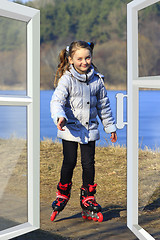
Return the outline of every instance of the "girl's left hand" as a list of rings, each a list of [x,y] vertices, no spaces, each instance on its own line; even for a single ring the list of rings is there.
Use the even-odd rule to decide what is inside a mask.
[[[110,138],[112,143],[115,143],[117,140],[117,136],[116,132],[112,132],[111,135],[111,137]]]

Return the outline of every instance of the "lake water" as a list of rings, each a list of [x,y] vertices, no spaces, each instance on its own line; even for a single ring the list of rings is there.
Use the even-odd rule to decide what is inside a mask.
[[[152,149],[160,147],[160,91],[140,91],[139,99],[140,99],[139,124],[139,145],[142,149],[146,146]],[[12,136],[21,137],[26,137],[26,117],[27,119],[26,107],[20,107],[0,106],[0,138],[8,138]],[[40,115],[40,134],[41,140],[47,138],[51,139],[55,142],[57,139],[56,135],[57,133],[57,129],[52,120],[50,116],[50,101],[53,91],[41,91],[40,98],[41,102]],[[104,131],[101,122],[99,126],[100,134],[100,140],[96,142],[98,146],[106,146],[111,143],[110,140],[110,134],[106,134]],[[126,92],[122,91],[108,91],[108,95],[110,100],[113,115],[116,119],[116,94],[119,92],[126,94]],[[126,134],[127,130],[126,126],[121,130],[117,130],[118,140],[116,144],[122,145],[126,146]],[[17,93],[13,91],[0,91],[0,95],[10,94],[14,95]],[[124,121],[126,121],[126,100],[124,100]]]

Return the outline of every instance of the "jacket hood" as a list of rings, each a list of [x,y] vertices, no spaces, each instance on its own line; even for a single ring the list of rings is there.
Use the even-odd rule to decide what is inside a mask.
[[[73,66],[74,65],[70,65],[70,71],[67,73],[69,73],[78,80],[82,82],[86,82],[86,80],[89,80],[93,78],[95,73],[94,67],[91,65],[91,67],[90,67],[88,72],[85,74],[81,74],[77,72]]]

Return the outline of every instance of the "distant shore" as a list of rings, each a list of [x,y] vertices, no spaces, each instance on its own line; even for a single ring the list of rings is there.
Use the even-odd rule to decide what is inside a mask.
[[[0,90],[5,91],[10,91],[12,90],[17,91],[15,90],[20,91],[26,90],[26,87],[24,86],[22,86],[18,84],[19,85],[9,85],[11,86],[5,85],[0,85]],[[106,89],[109,90],[126,90],[126,86],[121,84],[117,85],[111,85],[105,84]],[[40,90],[47,90],[45,91],[50,90],[54,90],[50,88],[45,88],[41,87]]]

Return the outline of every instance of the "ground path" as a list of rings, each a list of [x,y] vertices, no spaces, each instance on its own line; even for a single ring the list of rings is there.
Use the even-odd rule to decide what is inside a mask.
[[[80,208],[74,210],[69,207],[64,210],[61,214],[57,216],[56,220],[53,222],[50,221],[49,217],[51,213],[51,209],[48,205],[43,203],[41,206],[41,229],[31,233],[15,238],[14,240],[54,240],[66,240],[64,239],[80,240],[84,239],[89,240],[120,240],[124,239],[129,240],[135,240],[137,239],[126,226],[126,217],[120,217],[120,212],[116,211],[114,212],[108,211],[108,213],[104,210],[103,215],[104,213],[104,221],[101,223],[92,221],[84,220],[81,216]]]

